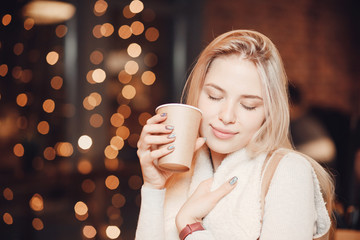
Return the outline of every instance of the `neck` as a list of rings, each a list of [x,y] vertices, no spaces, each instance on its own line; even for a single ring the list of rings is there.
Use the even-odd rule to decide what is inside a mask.
[[[211,158],[214,171],[215,172],[220,165],[221,163],[228,154],[223,154],[215,152],[211,150],[210,149],[210,154]]]

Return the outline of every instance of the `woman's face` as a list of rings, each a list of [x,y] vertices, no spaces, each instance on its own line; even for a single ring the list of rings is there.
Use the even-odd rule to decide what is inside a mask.
[[[247,145],[254,134],[261,126],[265,118],[261,81],[255,65],[250,61],[242,59],[236,55],[217,57],[212,63],[210,68],[206,76],[199,98],[198,107],[203,111],[203,116],[200,131],[201,135],[207,138],[206,142],[213,154],[216,153],[221,155],[225,155],[243,148]]]

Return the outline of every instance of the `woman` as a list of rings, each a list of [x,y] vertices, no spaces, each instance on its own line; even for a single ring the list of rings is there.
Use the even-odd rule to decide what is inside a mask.
[[[255,31],[236,30],[221,35],[211,42],[201,54],[187,82],[183,96],[186,103],[201,108],[203,115],[193,166],[189,172],[176,174],[159,170],[156,165],[157,159],[172,152],[173,148],[160,148],[159,146],[176,141],[176,128],[163,124],[167,114],[152,116],[144,127],[138,143],[138,154],[143,173],[142,202],[136,235],[136,239],[179,239],[179,233],[188,240],[196,239],[309,239],[320,237],[327,233],[331,224],[329,216],[333,195],[333,184],[330,177],[324,169],[313,160],[294,151],[290,151],[281,160],[276,170],[267,193],[264,209],[261,205],[261,192],[262,170],[267,154],[280,148],[291,148],[288,131],[289,127],[289,109],[287,95],[287,81],[281,58],[274,44],[265,36]]]

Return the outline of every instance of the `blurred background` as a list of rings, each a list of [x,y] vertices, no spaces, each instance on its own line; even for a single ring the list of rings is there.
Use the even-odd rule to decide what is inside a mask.
[[[186,77],[201,50],[217,35],[233,29],[254,29],[267,35],[277,46],[282,56],[291,85],[290,89],[293,142],[298,149],[310,155],[332,171],[336,179],[338,228],[359,229],[360,179],[360,79],[359,54],[360,30],[359,3],[355,0],[221,0],[75,0],[71,1],[11,0],[1,2],[0,13],[0,239],[55,239],[133,239],[138,215],[142,180],[136,152],[136,144],[143,126],[157,105],[168,102],[178,102]]]

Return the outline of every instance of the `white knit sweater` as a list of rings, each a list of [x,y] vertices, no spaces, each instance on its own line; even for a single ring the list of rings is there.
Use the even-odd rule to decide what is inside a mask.
[[[165,189],[161,190],[150,189],[145,187],[141,189],[142,200],[136,236],[136,240],[146,240],[150,239],[165,240],[179,239],[175,223],[176,214],[186,200],[193,192],[202,180],[214,177],[212,189],[215,189],[235,175],[239,178],[235,189],[222,199],[208,215],[203,220],[204,231],[198,231],[188,236],[185,240],[203,240],[222,239],[257,240],[260,235],[261,240],[290,240],[309,240],[314,237],[319,237],[327,232],[331,224],[320,190],[318,180],[313,169],[308,161],[300,155],[292,152],[285,155],[280,162],[272,180],[265,202],[264,217],[262,227],[260,221],[260,202],[261,170],[265,157],[265,153],[251,160],[244,149],[233,153],[226,157],[214,174],[209,157],[208,151],[205,147],[200,150],[194,164],[193,171],[175,175],[171,185]]]

